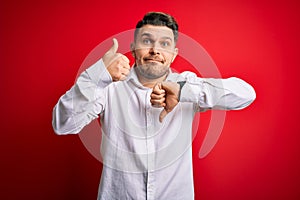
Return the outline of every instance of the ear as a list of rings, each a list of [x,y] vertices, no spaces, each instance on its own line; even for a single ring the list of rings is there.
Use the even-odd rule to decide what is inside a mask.
[[[178,48],[175,48],[174,51],[173,57],[171,62],[173,62],[178,54]]]
[[[130,45],[130,50],[133,57],[135,58],[135,44],[133,41]]]

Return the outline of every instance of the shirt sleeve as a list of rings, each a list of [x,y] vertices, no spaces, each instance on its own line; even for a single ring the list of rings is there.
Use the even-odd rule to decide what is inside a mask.
[[[71,89],[61,96],[53,110],[52,125],[55,132],[60,135],[68,134],[72,133],[74,134],[80,132],[81,129],[92,121],[92,120],[97,118],[100,113],[104,111],[105,103],[106,90],[105,89],[111,82],[112,84],[112,79],[103,62],[101,58],[100,60],[84,71],[78,78],[75,84],[71,88]]]
[[[197,111],[205,111],[209,109],[226,110],[237,110],[242,109],[246,107],[252,103],[255,99],[256,95],[255,91],[252,86],[247,83],[239,78],[233,77],[225,79],[205,78],[201,78],[197,77],[194,73],[190,72],[184,72],[182,75],[186,81],[186,84],[182,87],[180,101],[183,102],[191,102],[196,103],[197,107]]]

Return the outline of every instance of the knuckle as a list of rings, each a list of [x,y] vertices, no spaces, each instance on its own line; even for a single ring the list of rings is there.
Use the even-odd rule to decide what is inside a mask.
[[[115,63],[116,61],[116,64],[120,65],[121,64],[121,60],[120,59],[116,59]]]
[[[120,73],[116,73],[114,77],[117,81],[118,80],[121,78],[121,74]]]
[[[119,58],[120,57],[123,55],[120,53],[115,53],[115,57]]]
[[[124,67],[129,70],[130,69],[130,65],[129,64],[125,64]]]
[[[119,74],[121,70],[121,66],[118,64],[116,64],[116,70]]]

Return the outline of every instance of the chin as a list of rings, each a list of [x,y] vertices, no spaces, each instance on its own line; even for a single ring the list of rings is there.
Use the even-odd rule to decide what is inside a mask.
[[[161,63],[153,62],[147,62],[149,63],[144,63],[141,65],[137,66],[138,72],[141,75],[146,78],[151,79],[155,79],[160,78],[164,76],[169,73],[169,68],[165,66],[164,67]]]
[[[149,79],[157,79],[162,77],[166,75],[168,73],[166,72],[146,72],[142,75],[145,77]]]

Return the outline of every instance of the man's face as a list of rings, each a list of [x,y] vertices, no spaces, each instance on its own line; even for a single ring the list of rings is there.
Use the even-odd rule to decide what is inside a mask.
[[[150,79],[154,79],[162,77],[168,73],[170,65],[176,57],[178,50],[175,46],[174,35],[172,30],[165,26],[161,26],[145,25],[139,29],[139,30],[135,40],[131,45],[131,50],[133,55],[135,59],[136,68],[138,73],[146,78]]]

